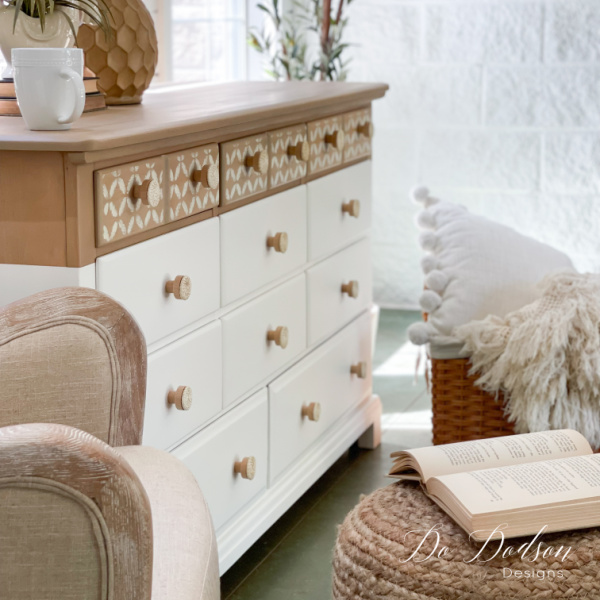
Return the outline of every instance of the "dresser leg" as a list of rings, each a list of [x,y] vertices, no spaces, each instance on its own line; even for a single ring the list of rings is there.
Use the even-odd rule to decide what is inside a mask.
[[[372,396],[372,407],[370,412],[373,419],[372,423],[358,439],[358,447],[364,449],[375,449],[381,444],[381,428],[382,406],[380,398],[377,396]]]

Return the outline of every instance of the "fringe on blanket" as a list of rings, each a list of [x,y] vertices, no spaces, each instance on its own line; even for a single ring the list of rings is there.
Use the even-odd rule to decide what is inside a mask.
[[[492,394],[504,391],[507,404],[507,415],[515,424],[516,432],[569,428],[580,431],[596,449],[600,446],[600,275],[568,273],[559,273],[548,277],[541,282],[542,296],[534,302],[504,317],[490,316],[480,321],[474,321],[457,328],[454,333],[465,344],[464,348],[471,356],[473,373],[482,374],[476,384]]]

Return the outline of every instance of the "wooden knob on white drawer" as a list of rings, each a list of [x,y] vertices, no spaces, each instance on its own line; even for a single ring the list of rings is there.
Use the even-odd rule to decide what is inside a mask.
[[[256,461],[255,457],[251,456],[243,458],[241,461],[236,461],[234,465],[234,471],[236,474],[240,474],[242,478],[250,480],[254,479],[256,471]]]
[[[187,411],[191,408],[192,404],[192,389],[187,386],[180,386],[175,390],[169,391],[168,396],[168,400],[169,404],[173,404],[179,410]]]
[[[252,169],[262,175],[266,174],[268,170],[268,155],[266,151],[260,150],[253,155],[246,156],[245,162],[245,166]]]
[[[307,140],[303,140],[295,145],[288,146],[287,153],[290,156],[295,156],[297,159],[305,162],[309,160],[310,153],[310,149]]]
[[[217,165],[211,164],[213,165],[206,165],[199,169],[193,170],[191,178],[194,183],[200,183],[203,187],[211,189],[217,189],[219,185],[219,169]]]
[[[267,247],[272,248],[277,252],[284,253],[288,250],[288,234],[285,232],[279,232],[274,235],[267,238]]]
[[[338,150],[343,150],[345,138],[343,130],[337,130],[325,135],[325,142],[333,147]]]
[[[351,200],[348,202],[342,204],[342,212],[347,214],[352,217],[357,218],[360,216],[360,200]]]
[[[361,379],[366,379],[368,372],[368,366],[365,361],[361,361],[351,366],[350,370],[351,374],[355,375]]]
[[[173,280],[167,282],[165,288],[166,292],[169,294],[173,294],[176,299],[186,300],[190,298],[192,289],[191,279],[187,276],[183,276],[179,275]]]
[[[352,298],[357,298],[359,295],[359,281],[352,280],[347,283],[342,284],[341,289],[342,293],[346,294]]]
[[[320,403],[313,402],[308,405],[302,405],[302,416],[307,418],[311,421],[317,422],[320,418],[321,414],[321,407]]]
[[[277,345],[284,349],[288,346],[289,336],[288,328],[284,326],[280,326],[273,330],[269,330],[267,334],[267,340],[273,342]]]
[[[155,178],[145,179],[141,184],[135,184],[132,188],[132,192],[133,200],[137,202],[139,199],[145,205],[155,208],[160,204],[160,186],[158,182]]]
[[[368,138],[372,138],[374,133],[374,128],[372,123],[370,122],[366,122],[358,125],[356,130],[359,135],[363,135]]]

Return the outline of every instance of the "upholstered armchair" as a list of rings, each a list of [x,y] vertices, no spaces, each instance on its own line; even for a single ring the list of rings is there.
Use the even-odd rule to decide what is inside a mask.
[[[163,451],[141,446],[146,378],[146,350],[143,336],[131,316],[117,303],[92,289],[62,288],[40,293],[0,309],[0,600],[215,600],[219,598],[218,562],[215,538],[208,508],[194,478],[178,460]]]

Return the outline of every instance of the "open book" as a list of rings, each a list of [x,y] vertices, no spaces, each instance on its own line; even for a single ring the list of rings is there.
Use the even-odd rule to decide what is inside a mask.
[[[425,493],[477,541],[537,534],[543,527],[545,532],[600,526],[600,455],[594,454],[589,444],[580,433],[570,430],[553,431],[510,436],[395,452],[391,456],[396,459],[389,475],[399,479],[420,481]]]

